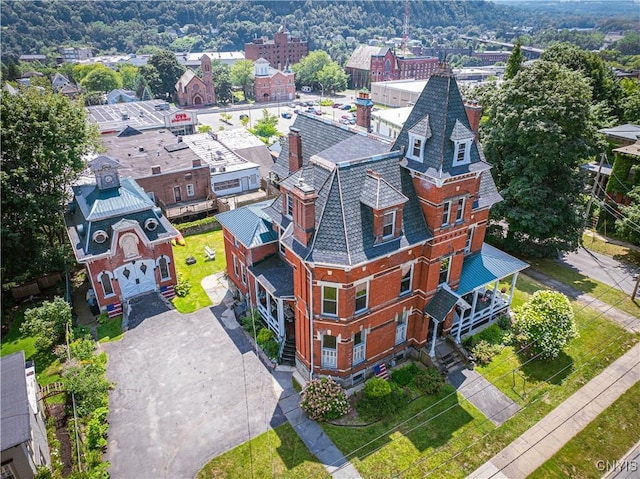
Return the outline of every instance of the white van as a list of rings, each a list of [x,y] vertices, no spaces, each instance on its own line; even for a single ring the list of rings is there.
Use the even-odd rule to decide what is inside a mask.
[[[308,93],[312,91],[312,88],[309,86],[302,86],[301,89],[302,92]]]

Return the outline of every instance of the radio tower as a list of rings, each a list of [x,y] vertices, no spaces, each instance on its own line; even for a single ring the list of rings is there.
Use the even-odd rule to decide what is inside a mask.
[[[409,0],[405,0],[405,8],[403,25],[402,42],[402,51],[406,53],[408,40],[409,20],[410,13],[410,9]]]

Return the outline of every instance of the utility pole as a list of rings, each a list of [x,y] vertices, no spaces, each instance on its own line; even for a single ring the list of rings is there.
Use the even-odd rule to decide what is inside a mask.
[[[599,164],[597,173],[591,192],[591,194],[586,207],[586,220],[588,220],[591,207],[593,200],[595,196],[596,187],[598,186],[600,179],[602,167],[606,158],[606,154],[603,152],[601,155],[600,163]]]
[[[631,296],[631,300],[634,301],[637,295],[640,285],[640,273],[637,273],[635,276],[636,282]]]

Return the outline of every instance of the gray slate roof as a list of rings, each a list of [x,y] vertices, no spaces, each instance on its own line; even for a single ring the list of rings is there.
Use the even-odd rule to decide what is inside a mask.
[[[408,198],[392,186],[380,176],[371,171],[367,173],[361,192],[360,201],[364,204],[375,209],[383,209],[402,204],[408,201]]]
[[[87,221],[93,221],[100,220],[127,213],[153,208],[155,205],[148,195],[132,178],[121,178],[119,188],[104,189],[102,190],[98,189],[95,184],[74,186],[73,191],[78,205]]]
[[[459,299],[460,298],[446,288],[442,287],[436,293],[429,302],[425,308],[425,313],[439,322],[442,322],[454,306]]]
[[[272,255],[271,257],[248,268],[254,275],[258,282],[262,284],[268,292],[277,297],[294,297],[293,270],[291,266],[281,259],[279,255]]]
[[[24,351],[20,351],[0,358],[0,377],[1,381],[0,402],[0,410],[1,450],[4,451],[12,447],[30,440],[30,407],[27,394],[27,387],[25,373],[25,360]]]
[[[354,51],[346,64],[345,68],[350,68],[369,71],[371,63],[371,56],[384,56],[390,48],[388,47],[380,47],[376,46],[360,45]]]
[[[465,108],[453,74],[449,71],[440,71],[431,76],[397,138],[392,149],[403,149],[407,151],[409,147],[409,132],[424,128],[421,124],[427,116],[431,134],[425,143],[424,150],[424,162],[421,163],[407,158],[407,167],[414,170],[435,178],[444,179],[469,172],[489,170],[490,166],[485,160],[478,142],[473,141],[470,153],[471,160],[470,164],[453,167],[455,145],[453,140],[465,139],[473,136],[466,114]]]
[[[270,206],[273,200],[267,200],[225,212],[217,214],[216,218],[220,224],[226,228],[240,242],[245,246],[249,248],[272,242],[277,241],[278,237],[272,226],[271,218],[264,212],[264,208]]]
[[[303,139],[302,149],[303,163],[308,162],[309,158],[334,145],[341,142],[346,139],[351,137],[355,134],[346,127],[338,127],[327,120],[323,121],[313,116],[301,113],[296,116],[293,126],[302,132],[306,132]],[[281,142],[282,149],[272,169],[273,172],[277,174],[280,179],[288,178],[289,174],[289,145],[288,138],[284,137]]]

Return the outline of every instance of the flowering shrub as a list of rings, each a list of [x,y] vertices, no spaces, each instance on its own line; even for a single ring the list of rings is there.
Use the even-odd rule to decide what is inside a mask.
[[[318,421],[336,419],[348,413],[350,408],[346,392],[339,384],[329,378],[312,379],[302,392],[301,408],[308,414],[311,419]]]

